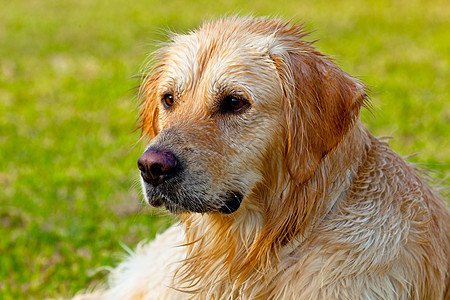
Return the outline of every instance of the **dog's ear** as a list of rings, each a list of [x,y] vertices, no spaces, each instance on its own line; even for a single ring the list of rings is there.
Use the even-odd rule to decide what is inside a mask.
[[[145,77],[143,82],[140,87],[139,93],[142,98],[141,109],[139,120],[140,120],[141,138],[147,136],[151,139],[158,134],[158,97],[159,97],[157,88],[159,80],[161,76],[160,68],[155,68],[149,75]]]
[[[303,43],[284,52],[271,55],[281,79],[286,100],[284,101],[286,117],[287,139],[285,154],[286,164],[291,176],[300,184],[310,178],[314,173],[323,157],[338,145],[358,117],[360,110],[366,98],[365,89],[361,83],[343,71],[330,59],[318,51],[307,43]]]

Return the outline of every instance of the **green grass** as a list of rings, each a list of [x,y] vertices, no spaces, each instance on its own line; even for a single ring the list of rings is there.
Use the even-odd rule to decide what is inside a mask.
[[[447,32],[450,27],[450,5],[445,1],[291,1],[214,1],[136,1],[106,0],[90,1],[17,0],[3,1],[0,5],[0,299],[34,299],[66,297],[102,279],[106,272],[95,272],[99,267],[115,265],[124,251],[120,243],[133,247],[141,240],[151,238],[169,224],[168,218],[153,215],[148,207],[142,206],[137,181],[136,161],[145,145],[137,142],[139,134],[134,132],[137,102],[131,90],[138,82],[133,78],[155,43],[164,39],[163,30],[185,31],[197,25],[204,19],[227,13],[286,16],[304,20],[309,30],[315,30],[310,39],[320,39],[316,47],[333,56],[345,70],[362,78],[372,89],[372,99],[376,108],[375,117],[364,111],[362,118],[364,122],[376,135],[393,135],[392,147],[402,155],[418,152],[423,153],[411,159],[439,172],[436,176],[441,179],[449,175],[450,157],[450,40]]]

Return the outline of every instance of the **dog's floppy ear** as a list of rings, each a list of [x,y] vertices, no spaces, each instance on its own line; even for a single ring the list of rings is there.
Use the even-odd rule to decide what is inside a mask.
[[[286,51],[270,54],[281,77],[285,98],[284,104],[286,116],[287,140],[285,152],[285,161],[290,174],[299,185],[312,176],[322,158],[338,145],[358,117],[361,108],[366,98],[364,87],[360,82],[343,71],[330,59],[305,42],[300,42],[295,46]]]
[[[140,120],[141,137],[147,136],[151,139],[158,134],[158,96],[157,85],[159,80],[161,76],[161,72],[160,68],[156,68],[152,71],[151,71],[149,75],[145,77],[140,89],[139,93],[142,98],[141,109],[139,120]]]

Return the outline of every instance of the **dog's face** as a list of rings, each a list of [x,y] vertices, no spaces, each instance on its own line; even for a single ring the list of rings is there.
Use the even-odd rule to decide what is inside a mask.
[[[199,30],[187,35],[176,36],[173,41],[159,52],[157,66],[148,76],[142,87],[145,97],[141,116],[143,132],[153,138],[138,162],[141,173],[144,195],[152,206],[164,206],[173,213],[192,212],[234,213],[258,183],[262,183],[271,173],[286,169],[301,183],[310,176],[322,157],[336,145],[359,112],[359,105],[353,104],[361,93],[361,89],[356,82],[334,66],[307,43],[299,40],[302,35],[299,30],[286,23],[270,23],[264,20],[232,19],[205,25]],[[298,40],[291,41],[282,38],[287,32]],[[331,103],[325,103],[326,98],[331,99]],[[335,118],[341,123],[335,126]],[[295,44],[299,49],[289,48]]]

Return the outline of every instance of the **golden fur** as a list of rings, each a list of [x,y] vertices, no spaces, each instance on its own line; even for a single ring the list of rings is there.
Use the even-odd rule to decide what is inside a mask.
[[[149,145],[167,148],[186,159],[194,184],[184,188],[212,210],[206,214],[180,210],[180,224],[170,229],[148,245],[143,245],[113,272],[109,289],[92,294],[92,298],[113,299],[372,299],[449,299],[450,233],[450,213],[440,196],[425,184],[415,168],[391,150],[388,144],[372,136],[358,120],[360,109],[368,101],[363,84],[340,69],[334,62],[303,39],[305,35],[300,25],[276,19],[230,17],[205,24],[199,29],[184,35],[177,35],[155,55],[157,62],[141,86],[144,97],[141,116],[143,135],[153,138]],[[214,211],[217,193],[229,189],[243,191],[244,196],[239,209],[230,215]],[[239,114],[222,114],[215,109],[221,95],[236,92],[249,101],[249,108]],[[175,102],[170,111],[161,104],[161,96],[168,91],[174,94]]]

